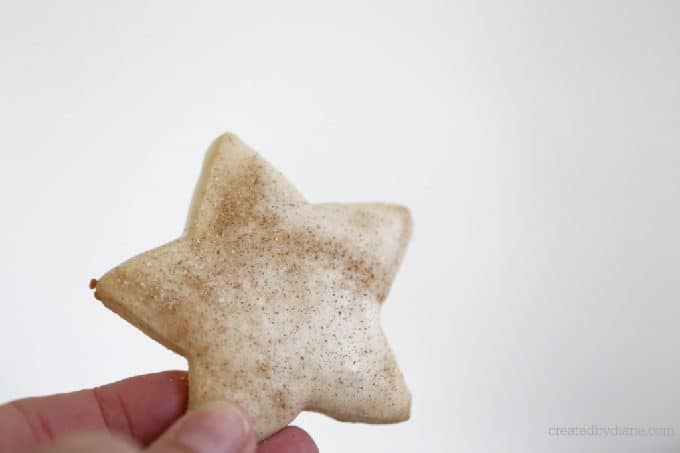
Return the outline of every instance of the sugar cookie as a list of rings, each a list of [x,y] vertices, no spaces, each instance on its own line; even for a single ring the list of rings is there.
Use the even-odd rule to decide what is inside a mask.
[[[379,307],[386,297],[411,235],[411,219],[407,208],[382,203],[334,204],[309,204],[280,173],[232,134],[224,134],[212,144],[206,155],[201,177],[196,187],[184,233],[180,238],[137,256],[112,269],[100,279],[91,282],[98,300],[154,339],[187,358],[189,365],[189,403],[190,409],[208,401],[229,400],[242,404],[253,416],[260,441],[287,425],[302,410],[318,411],[341,421],[388,423],[409,419],[411,396],[379,324]]]

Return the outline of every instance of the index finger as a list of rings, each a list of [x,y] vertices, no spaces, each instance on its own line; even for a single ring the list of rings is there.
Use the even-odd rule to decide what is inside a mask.
[[[115,383],[91,389],[56,395],[18,400],[0,406],[0,451],[10,451],[37,446],[75,431],[104,429],[122,434],[144,445],[149,444],[186,411],[187,397],[186,373],[182,371],[170,371],[129,378]]]

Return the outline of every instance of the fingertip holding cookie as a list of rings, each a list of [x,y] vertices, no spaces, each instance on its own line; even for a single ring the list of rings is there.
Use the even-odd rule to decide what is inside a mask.
[[[410,213],[405,207],[383,203],[309,204],[286,178],[233,134],[224,134],[213,142],[206,155],[182,237],[130,259],[89,283],[95,297],[103,304],[165,346],[187,358],[189,366],[188,381],[190,409],[211,401],[232,401],[247,409],[254,419],[260,441],[284,427],[303,410],[319,411],[344,422],[391,423],[403,421],[410,417],[411,396],[379,323],[379,313],[402,259],[413,228]]]

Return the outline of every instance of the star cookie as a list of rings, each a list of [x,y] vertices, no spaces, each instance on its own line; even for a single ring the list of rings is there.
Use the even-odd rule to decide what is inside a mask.
[[[189,409],[209,401],[228,400],[240,404],[252,414],[260,441],[284,427],[303,410],[319,411],[341,421],[388,423],[403,421],[409,418],[411,397],[379,323],[379,311],[397,271],[411,234],[411,218],[406,207],[379,203],[308,203],[285,177],[235,136],[225,133],[209,147],[190,208],[186,227],[181,237],[120,264],[93,283],[96,299],[144,332],[188,360]]]

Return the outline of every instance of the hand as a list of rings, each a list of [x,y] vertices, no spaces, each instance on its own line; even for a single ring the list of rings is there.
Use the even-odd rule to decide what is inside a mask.
[[[296,427],[287,427],[256,446],[256,438],[251,417],[237,406],[225,403],[217,403],[204,406],[184,415],[187,399],[186,372],[173,371],[135,377],[101,387],[64,394],[19,400],[0,406],[0,451],[38,451],[46,453],[79,452],[133,453],[145,448],[148,453],[166,452],[199,453],[215,452],[242,453],[311,453],[319,451],[312,439],[302,430]]]

